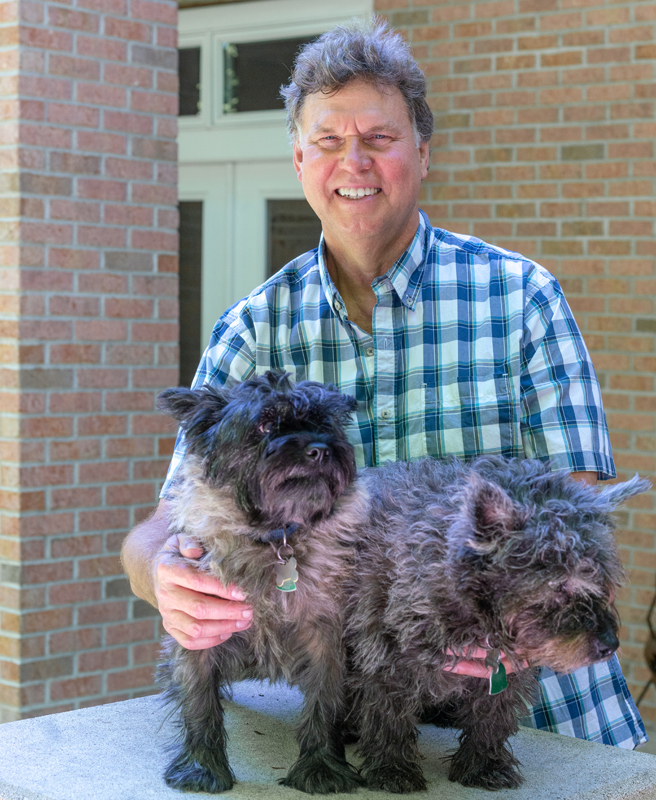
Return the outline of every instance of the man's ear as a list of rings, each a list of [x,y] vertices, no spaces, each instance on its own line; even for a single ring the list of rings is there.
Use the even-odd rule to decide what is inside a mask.
[[[294,166],[298,179],[298,180],[302,182],[302,168],[303,154],[302,149],[297,138],[293,144],[293,162]]]
[[[421,179],[422,181],[427,177],[428,173],[430,157],[429,142],[422,142],[419,146],[419,151],[421,171]]]

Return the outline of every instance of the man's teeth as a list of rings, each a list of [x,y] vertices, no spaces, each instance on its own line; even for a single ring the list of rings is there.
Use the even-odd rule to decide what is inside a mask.
[[[376,194],[382,190],[375,188],[339,188],[337,191],[340,196],[352,199],[356,199],[374,194]]]

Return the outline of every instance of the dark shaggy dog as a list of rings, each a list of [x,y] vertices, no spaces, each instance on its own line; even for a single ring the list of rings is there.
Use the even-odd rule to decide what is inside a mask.
[[[427,786],[418,762],[416,721],[426,708],[447,709],[449,722],[461,730],[459,749],[451,759],[450,780],[489,789],[517,786],[522,781],[507,741],[536,686],[535,669],[521,669],[524,662],[566,671],[610,657],[617,647],[618,620],[611,601],[622,579],[610,512],[623,500],[649,487],[637,479],[598,491],[534,461],[484,457],[470,465],[426,459],[364,470],[356,480],[354,458],[343,429],[355,401],[317,383],[290,384],[286,377],[269,373],[226,390],[167,390],[159,405],[174,416],[185,430],[189,448],[174,501],[172,527],[201,540],[206,554],[193,564],[244,591],[255,612],[252,628],[207,651],[186,651],[168,636],[160,675],[168,700],[180,712],[181,734],[165,777],[170,786],[189,791],[222,792],[235,781],[226,757],[222,701],[233,681],[248,678],[283,680],[302,689],[305,702],[298,730],[300,756],[281,783],[309,793],[350,792],[360,785],[395,792],[411,792]],[[472,647],[489,647],[492,666],[502,649],[517,667],[501,694],[489,695],[487,680],[446,673],[443,668]],[[356,731],[363,760],[359,773],[345,761],[343,738]]]

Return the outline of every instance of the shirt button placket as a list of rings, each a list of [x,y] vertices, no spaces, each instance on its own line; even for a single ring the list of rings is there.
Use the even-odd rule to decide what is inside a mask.
[[[374,310],[374,331],[376,344],[375,393],[375,407],[377,412],[376,437],[376,449],[378,464],[397,460],[397,451],[395,431],[395,404],[394,393],[395,377],[394,373],[395,363],[393,341],[392,286],[386,281],[375,288],[378,300]]]

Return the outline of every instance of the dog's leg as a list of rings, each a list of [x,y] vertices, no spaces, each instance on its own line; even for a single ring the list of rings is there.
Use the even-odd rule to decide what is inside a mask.
[[[208,650],[189,651],[172,641],[166,645],[169,649],[170,657],[160,668],[158,679],[165,689],[164,698],[179,714],[180,736],[170,749],[173,757],[165,772],[165,780],[170,787],[184,791],[219,793],[232,788],[235,779],[226,755],[226,734],[223,718],[224,714],[221,702],[224,688],[241,675],[243,643],[237,635],[221,645]]]
[[[300,753],[299,757],[286,776],[279,783],[310,794],[345,793],[355,791],[362,781],[356,771],[347,763],[341,733],[344,706],[343,687],[344,681],[340,638],[335,631],[332,642],[326,642],[318,635],[309,649],[311,663],[298,678],[297,682],[304,695],[304,703],[300,724],[297,731]]]
[[[361,773],[368,788],[397,793],[405,793],[427,789],[427,784],[418,761],[417,732],[414,722],[413,710],[402,693],[392,693],[383,685],[373,685],[369,681],[361,694],[361,705],[358,711],[360,734],[358,752],[364,759],[361,769]]]
[[[516,788],[522,784],[523,778],[518,770],[519,762],[514,756],[507,740],[512,735],[517,733],[520,711],[524,706],[519,693],[513,686],[515,676],[509,676],[509,686],[503,693],[491,696],[477,684],[475,690],[479,696],[473,696],[470,704],[463,706],[457,720],[452,723],[461,730],[460,747],[452,757],[448,776],[451,781],[458,782],[465,786],[496,790],[507,788]]]

